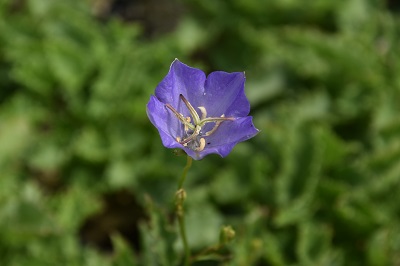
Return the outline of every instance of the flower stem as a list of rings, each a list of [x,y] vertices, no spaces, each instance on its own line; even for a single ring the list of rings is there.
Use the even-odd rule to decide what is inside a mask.
[[[190,168],[192,164],[192,158],[189,156],[187,156],[187,162],[182,174],[179,182],[178,189],[179,190],[183,188],[183,184],[186,178],[187,173]]]
[[[183,188],[183,184],[186,178],[187,173],[190,168],[192,164],[192,158],[189,156],[187,156],[187,162],[182,174],[180,180],[178,184],[178,189],[176,193],[176,210],[178,218],[179,228],[181,237],[183,244],[185,255],[184,262],[184,266],[189,266],[190,264],[190,251],[187,239],[185,224],[185,221],[183,204],[186,197],[186,193]]]

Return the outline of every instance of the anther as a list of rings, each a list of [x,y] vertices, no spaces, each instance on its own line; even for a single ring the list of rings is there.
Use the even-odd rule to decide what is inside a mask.
[[[202,113],[201,120],[204,120],[207,116],[207,112],[205,107],[203,106],[199,106],[198,109],[200,109],[201,113]]]
[[[184,131],[187,132],[188,130],[189,129],[187,124],[185,122],[184,127]],[[190,117],[186,117],[185,119],[188,123],[189,125],[191,121],[191,118]]]
[[[195,151],[199,152],[204,150],[206,143],[204,138],[200,138],[199,141],[199,147],[195,148]]]

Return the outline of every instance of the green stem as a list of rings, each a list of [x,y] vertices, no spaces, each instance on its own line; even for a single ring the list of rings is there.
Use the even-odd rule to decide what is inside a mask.
[[[189,266],[190,264],[190,251],[187,239],[185,224],[185,219],[184,214],[183,203],[186,196],[186,192],[183,189],[183,184],[186,178],[187,173],[190,168],[192,164],[192,158],[189,156],[187,156],[187,162],[178,185],[177,198],[177,213],[179,225],[180,234],[182,239],[185,255],[184,262],[184,266]]]
[[[192,164],[192,158],[189,156],[187,156],[187,162],[185,167],[181,176],[181,178],[179,182],[178,189],[179,190],[183,188],[183,184],[186,178],[187,173],[190,168]]]

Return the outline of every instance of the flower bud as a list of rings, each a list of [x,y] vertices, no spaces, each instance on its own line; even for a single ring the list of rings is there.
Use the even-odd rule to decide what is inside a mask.
[[[229,225],[228,226],[224,226],[221,228],[220,235],[220,244],[222,245],[227,244],[233,240],[235,236],[235,232],[233,228]]]
[[[175,197],[175,201],[176,205],[182,205],[185,200],[187,195],[185,190],[184,189],[180,189],[176,192]]]

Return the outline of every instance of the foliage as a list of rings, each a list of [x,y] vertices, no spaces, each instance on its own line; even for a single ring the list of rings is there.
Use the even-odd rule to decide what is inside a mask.
[[[195,0],[178,2],[185,7],[174,30],[150,38],[140,21],[129,22],[113,14],[101,18],[95,11],[96,1],[0,0],[0,265],[177,265],[183,255],[173,215],[173,198],[184,161],[163,147],[157,133],[148,120],[144,106],[175,57],[186,63],[207,70],[246,71],[246,92],[251,102],[255,125],[262,131],[256,138],[238,145],[225,160],[213,155],[193,164],[186,183],[189,243],[195,252],[218,242],[220,226],[231,224],[236,231],[236,238],[222,253],[219,262],[208,260],[195,265],[398,265],[400,261],[400,118],[400,74],[399,17],[380,1],[366,0],[331,1],[317,0],[305,5],[303,1],[260,0],[235,0],[231,1]]]

